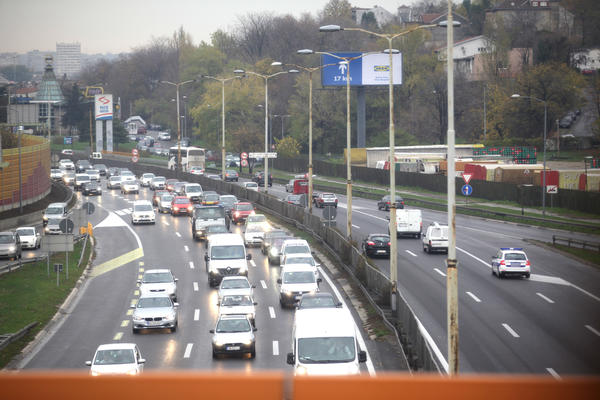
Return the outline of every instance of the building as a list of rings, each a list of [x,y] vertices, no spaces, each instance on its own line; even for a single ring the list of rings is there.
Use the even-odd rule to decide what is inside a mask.
[[[81,73],[81,43],[56,43],[56,75],[61,78],[66,75],[67,79],[74,79]]]
[[[129,135],[136,135],[138,132],[138,128],[142,127],[146,127],[146,122],[139,116],[132,116],[128,118],[123,122],[123,123]]]
[[[581,73],[586,74],[591,74],[599,70],[600,70],[600,48],[592,48],[588,49],[580,49],[573,52],[570,55],[571,66],[577,68]]]
[[[435,26],[426,30],[431,33],[431,40],[426,46],[430,49],[435,49],[446,45],[447,41],[447,28],[440,26]],[[469,24],[468,19],[454,12],[452,15],[453,17],[453,21],[460,23],[460,27],[453,29],[453,33],[454,39],[458,41],[466,38],[467,33],[467,29],[462,29]],[[448,19],[448,13],[443,13],[423,14],[418,17],[419,22],[418,23],[422,25],[436,25]]]
[[[352,7],[352,16],[355,21],[357,25],[361,25],[364,14],[372,13],[377,23],[378,29],[394,21],[396,17],[391,13],[383,8],[376,5],[371,8],[366,8]]]

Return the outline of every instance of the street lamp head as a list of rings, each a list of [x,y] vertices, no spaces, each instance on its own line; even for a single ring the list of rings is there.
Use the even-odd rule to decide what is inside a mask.
[[[296,69],[291,69],[286,72],[290,73],[299,73],[300,71]]]
[[[282,63],[278,61],[275,61],[271,63],[271,66],[280,66],[284,65]]]
[[[521,97],[520,94],[515,94],[511,95],[511,98],[520,98]]]
[[[302,49],[297,51],[297,54],[306,55],[314,54],[314,51],[310,49]]]
[[[244,74],[245,72],[245,70],[243,69],[235,69],[233,72],[236,74]]]
[[[438,24],[439,27],[443,27],[447,28],[448,26],[448,21],[446,20],[442,21],[441,20]],[[461,27],[461,23],[458,21],[453,20],[452,25],[454,27]]]
[[[391,49],[391,53],[394,54],[398,54],[401,52],[397,49]],[[382,51],[382,53],[389,54],[390,53],[390,49],[386,49]]]
[[[346,65],[350,63],[346,60],[343,60],[338,63],[340,65]]]
[[[324,25],[326,26],[321,26],[319,29],[320,32],[335,32],[343,30],[343,29],[341,26],[337,25]]]

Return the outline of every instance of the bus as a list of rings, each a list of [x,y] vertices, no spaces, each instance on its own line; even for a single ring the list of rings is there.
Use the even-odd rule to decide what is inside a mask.
[[[191,147],[180,146],[180,149],[177,145],[169,148],[169,155],[168,168],[171,170],[175,170],[177,166],[177,160],[179,148],[181,152],[181,165],[182,171],[187,172],[193,167],[201,167],[203,170],[205,167],[205,150],[201,148],[191,146]]]

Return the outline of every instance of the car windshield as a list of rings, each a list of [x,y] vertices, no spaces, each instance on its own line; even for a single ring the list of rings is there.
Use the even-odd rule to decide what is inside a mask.
[[[526,258],[525,254],[521,253],[506,253],[505,256],[505,260],[517,260],[522,261],[526,260]]]
[[[335,195],[331,194],[323,194],[322,197],[325,198],[331,198],[331,199],[335,198]]]
[[[172,307],[171,301],[169,297],[148,297],[144,298],[139,298],[136,308],[149,308],[168,307]]]
[[[256,214],[258,215],[253,215],[248,217],[247,222],[248,223],[262,222],[266,222],[267,221],[266,216],[261,214]]]
[[[0,243],[3,244],[7,244],[15,242],[13,235],[12,235],[4,234],[6,235],[0,235]]]
[[[446,227],[442,227],[440,228],[432,228],[430,234],[431,237],[442,238],[447,238],[448,236],[448,228]]]
[[[156,177],[152,179],[153,182],[158,183],[163,183],[167,180],[163,177]]]
[[[315,266],[315,261],[313,257],[311,256],[303,256],[301,257],[286,257],[285,261],[285,265],[294,264],[309,264],[313,266]]]
[[[211,249],[211,259],[215,260],[226,259],[244,259],[245,255],[244,246],[240,245],[229,245],[225,246],[213,246]]]
[[[311,271],[295,271],[293,272],[285,272],[282,279],[283,283],[291,284],[298,283],[315,283],[315,274]]]
[[[234,196],[220,196],[219,201],[220,199],[220,202],[225,204],[228,205],[233,205],[237,200],[238,199]]]
[[[170,195],[162,195],[161,198],[161,202],[169,202],[169,203],[173,200],[174,196]]]
[[[86,169],[86,174],[95,174],[93,175],[99,174],[99,171],[97,170],[88,169],[87,171]]]
[[[314,296],[303,296],[299,304],[299,308],[321,308],[336,307],[336,303],[332,297]]]
[[[58,226],[62,220],[62,218],[50,218],[48,221],[48,225],[54,226]]]
[[[268,228],[268,227],[262,224],[257,224],[253,223],[246,228],[246,232],[264,232],[269,229]]]
[[[139,205],[134,205],[134,211],[153,211],[153,208],[151,204],[137,204]]]
[[[61,207],[48,207],[46,211],[46,214],[51,215],[62,215],[63,211],[63,208]]]
[[[243,211],[251,211],[253,210],[253,206],[250,204],[240,204],[236,206],[236,210]]]
[[[33,228],[18,228],[16,231],[19,235],[24,236],[31,236],[35,235],[35,229]]]
[[[221,207],[199,207],[195,208],[194,214],[195,218],[205,219],[209,219],[224,218],[225,216],[225,210]]]
[[[87,175],[77,175],[76,178],[78,181],[82,182],[86,181],[90,181],[90,177]]]
[[[250,296],[244,295],[226,295],[228,296],[223,296],[221,303],[222,306],[252,306],[253,302]]]
[[[145,273],[143,279],[143,283],[168,283],[173,282],[173,278],[170,272],[156,272],[152,273]]]
[[[110,182],[113,182],[120,181],[120,177],[118,176],[111,176],[109,179]]]
[[[227,233],[228,231],[226,226],[221,224],[216,224],[214,225],[210,225],[206,227],[207,234],[208,233]]]
[[[130,364],[135,363],[134,353],[132,349],[115,349],[111,350],[101,350],[97,352],[94,362],[95,365],[125,364]]]
[[[120,175],[123,176],[134,176],[134,174],[130,171],[121,171]]]
[[[250,325],[247,319],[222,319],[217,323],[216,332],[221,333],[247,332],[251,331]]]
[[[265,239],[271,239],[285,237],[287,236],[287,233],[284,231],[278,230],[275,230],[271,231],[265,235]]]
[[[185,189],[187,193],[195,193],[202,192],[202,190],[201,186],[197,185],[189,185],[191,186],[186,186],[186,189]]]
[[[217,194],[209,194],[204,196],[204,201],[209,201],[213,202],[215,201],[219,201],[219,195]]]
[[[319,338],[300,338],[298,341],[298,360],[303,363],[327,363],[350,362],[355,359],[355,342],[353,337],[323,337]]]
[[[250,285],[247,279],[227,279],[222,281],[220,288],[223,289],[243,289],[250,288]]]
[[[143,178],[147,178],[147,179],[149,178],[150,179],[155,177],[156,176],[152,173],[146,173],[142,175]]]
[[[311,253],[310,248],[306,245],[289,245],[285,247],[285,253],[288,254],[307,253]]]
[[[371,236],[370,239],[371,241],[376,242],[389,242],[390,238],[387,236],[383,236],[383,235],[381,236]]]
[[[252,187],[258,187],[257,183],[253,182],[249,182],[245,183],[245,185],[247,188]]]
[[[189,202],[190,201],[186,198],[175,198],[174,201],[175,204],[188,204]]]

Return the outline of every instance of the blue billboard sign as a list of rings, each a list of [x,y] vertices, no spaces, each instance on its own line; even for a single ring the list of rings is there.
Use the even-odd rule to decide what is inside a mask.
[[[72,137],[64,137],[64,145],[72,145]]]
[[[350,86],[388,85],[390,68],[389,63],[389,55],[381,53],[366,54],[362,53],[351,53],[331,53],[337,56],[345,58],[355,58],[350,63]],[[321,78],[323,86],[345,86],[346,82],[347,64],[339,64],[344,60],[325,54],[321,56],[321,65],[329,65],[321,69]],[[402,83],[402,58],[401,54],[393,54],[393,81],[396,86]]]

